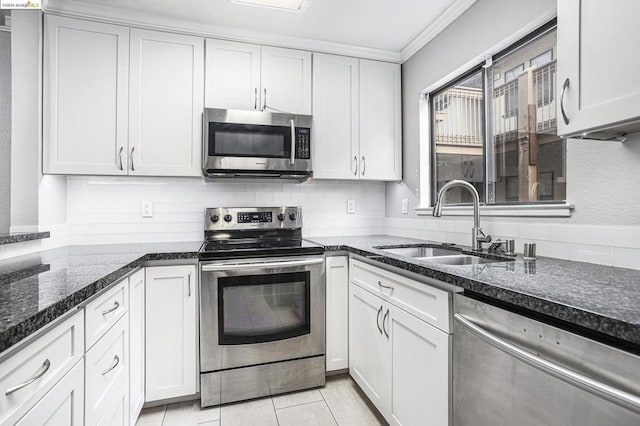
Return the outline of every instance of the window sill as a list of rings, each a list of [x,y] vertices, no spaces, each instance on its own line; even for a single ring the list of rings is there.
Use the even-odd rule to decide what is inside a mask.
[[[573,204],[564,203],[566,204],[550,204],[507,206],[480,206],[480,214],[483,216],[509,217],[570,217],[571,213],[574,208]],[[470,206],[443,206],[442,214],[450,216],[473,216],[473,208]],[[431,215],[433,211],[433,207],[425,207],[415,207],[416,214],[422,216],[427,215]]]

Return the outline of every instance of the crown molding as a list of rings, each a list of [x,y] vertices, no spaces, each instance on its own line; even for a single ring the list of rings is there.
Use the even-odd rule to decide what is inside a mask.
[[[426,28],[411,41],[401,52],[401,62],[404,63],[460,16],[474,4],[475,4],[477,0],[456,0],[448,7]]]
[[[45,13],[134,27],[145,29],[155,30],[243,42],[304,50],[315,52],[341,55],[397,63],[401,63],[401,53],[397,52],[298,37],[287,36],[214,25],[195,23],[190,21],[129,10],[124,10],[100,4],[89,4],[71,0],[50,0],[43,1],[42,8]]]

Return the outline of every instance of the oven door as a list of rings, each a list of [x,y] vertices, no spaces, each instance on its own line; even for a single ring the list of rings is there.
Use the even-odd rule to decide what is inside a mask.
[[[200,330],[201,373],[319,355],[324,354],[325,330],[325,293],[324,256],[294,257],[213,261],[201,263]]]

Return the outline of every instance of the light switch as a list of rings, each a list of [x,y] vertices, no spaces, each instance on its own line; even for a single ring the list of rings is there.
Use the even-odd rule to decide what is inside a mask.
[[[153,206],[151,201],[142,201],[142,217],[152,217],[153,215]]]
[[[402,199],[401,210],[402,208],[402,214],[408,214],[408,199]]]

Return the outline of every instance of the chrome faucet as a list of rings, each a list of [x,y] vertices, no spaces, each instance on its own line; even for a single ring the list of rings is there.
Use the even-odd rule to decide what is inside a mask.
[[[432,213],[434,217],[441,217],[442,213],[442,205],[444,201],[445,195],[448,190],[454,187],[462,187],[467,189],[471,192],[473,200],[473,209],[474,225],[472,231],[472,249],[476,251],[482,251],[482,243],[487,243],[491,241],[491,235],[485,235],[480,227],[479,204],[479,196],[477,190],[468,182],[461,180],[452,180],[445,184],[438,193]]]

